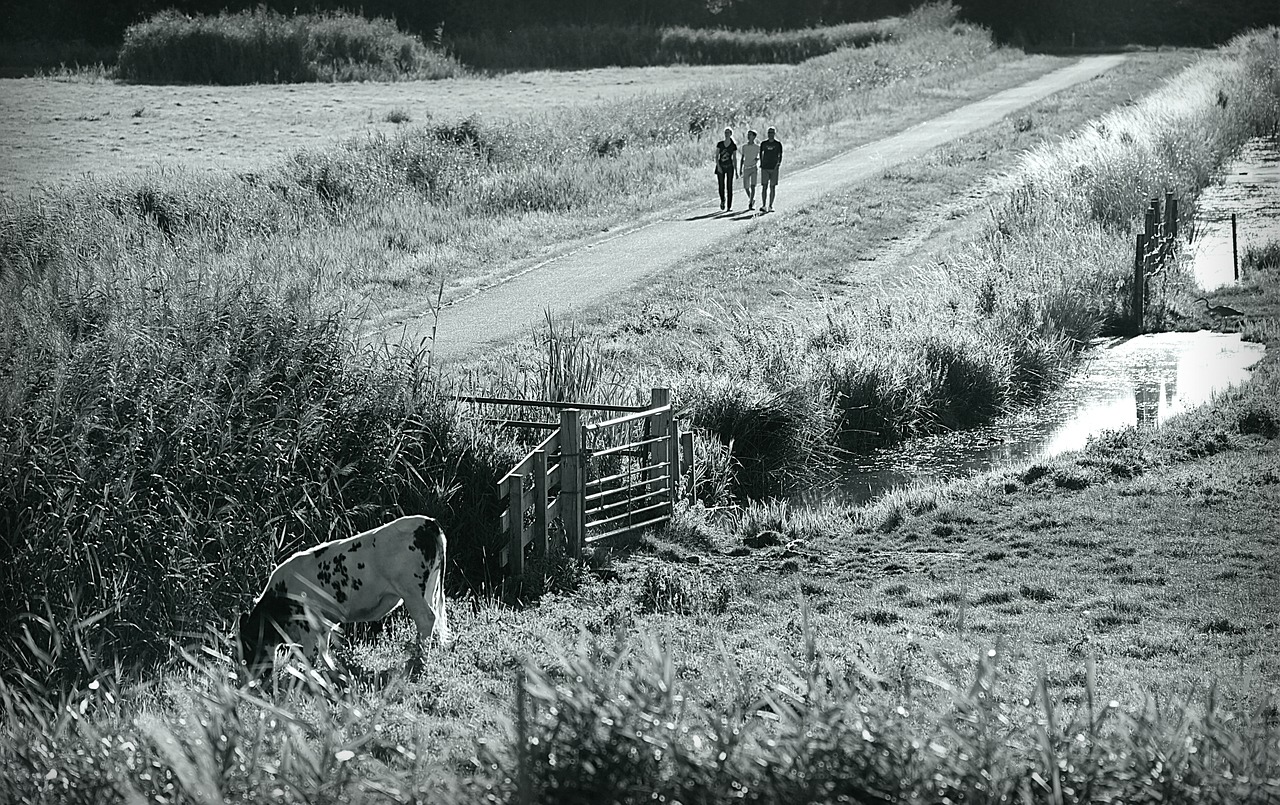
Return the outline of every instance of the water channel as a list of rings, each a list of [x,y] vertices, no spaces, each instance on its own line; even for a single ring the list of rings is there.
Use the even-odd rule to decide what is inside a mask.
[[[1090,347],[1075,375],[1049,399],[983,427],[910,440],[849,462],[830,497],[853,505],[867,502],[891,490],[919,482],[953,480],[1014,462],[1044,458],[1083,447],[1089,437],[1106,430],[1130,426],[1155,427],[1174,415],[1210,401],[1215,394],[1246,380],[1264,352],[1263,345],[1243,342],[1238,333],[1159,333],[1124,339],[1101,340]],[[1236,213],[1239,254],[1249,245],[1259,246],[1280,236],[1280,139],[1259,137],[1246,145],[1241,154],[1224,168],[1222,182],[1207,189],[1199,199],[1192,247],[1194,276],[1203,289],[1211,290],[1234,282],[1230,214]]]

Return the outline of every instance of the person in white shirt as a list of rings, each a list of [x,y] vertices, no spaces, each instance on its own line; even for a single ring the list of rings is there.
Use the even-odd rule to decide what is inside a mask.
[[[760,147],[756,140],[757,132],[750,129],[747,133],[747,142],[740,147],[741,163],[740,173],[743,187],[747,193],[749,201],[748,209],[754,209],[755,201],[755,193],[757,182]]]

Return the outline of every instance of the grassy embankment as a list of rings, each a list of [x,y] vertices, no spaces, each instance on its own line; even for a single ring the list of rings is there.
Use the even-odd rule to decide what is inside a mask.
[[[502,132],[470,124],[430,129],[300,156],[268,175],[238,178],[158,174],[139,183],[89,184],[7,206],[0,231],[2,298],[0,413],[0,530],[4,535],[0,587],[11,667],[63,679],[80,671],[81,657],[62,651],[56,668],[37,668],[26,635],[45,653],[72,631],[88,640],[84,650],[105,664],[166,656],[169,640],[198,641],[206,623],[227,619],[250,598],[273,562],[302,545],[366,528],[401,512],[427,512],[443,517],[468,584],[483,582],[481,548],[494,540],[494,482],[516,454],[509,436],[476,429],[444,403],[423,356],[411,349],[378,355],[357,348],[339,306],[366,290],[429,284],[430,268],[451,260],[475,267],[620,217],[637,205],[612,198],[618,171],[635,171],[660,158],[677,178],[703,162],[711,136],[690,123],[731,117],[745,97],[713,88],[573,114],[538,143],[494,139]],[[1015,57],[992,52],[980,32],[943,26],[865,50],[842,52],[788,72],[785,86],[759,88],[745,99],[795,124],[848,107],[893,102],[930,80],[949,84],[946,68],[978,76]],[[613,131],[621,114],[647,135],[615,156],[582,157],[593,132]],[[685,188],[679,184],[646,200],[652,206]],[[77,632],[69,627],[88,617],[95,628]]]
[[[1249,388],[1154,434],[1122,434],[1099,443],[1084,454],[961,486],[896,496],[871,509],[795,512],[761,505],[718,515],[691,513],[652,555],[616,565],[575,592],[522,612],[485,607],[457,614],[459,631],[470,636],[455,651],[431,655],[432,671],[420,679],[397,672],[363,672],[343,691],[316,681],[276,695],[269,706],[223,682],[226,665],[204,660],[201,671],[163,674],[152,689],[113,685],[110,675],[66,694],[35,695],[38,681],[6,690],[6,763],[12,790],[53,801],[66,800],[66,785],[99,802],[107,789],[133,789],[196,801],[278,788],[296,800],[361,790],[371,780],[391,799],[444,785],[459,798],[476,798],[490,787],[500,800],[536,795],[591,801],[594,792],[653,788],[688,801],[715,801],[732,790],[761,801],[830,799],[858,784],[893,797],[990,794],[992,787],[1048,802],[1065,794],[1169,801],[1248,801],[1275,795],[1273,663],[1254,663],[1276,614],[1264,594],[1273,539],[1261,525],[1274,510],[1275,373],[1268,368]],[[495,722],[510,706],[510,672],[524,657],[548,671],[559,687],[538,683],[522,698],[536,707],[515,723],[528,740],[490,742],[496,766],[465,764],[476,734],[501,732]],[[1185,132],[1195,123],[1244,131],[1250,115],[1198,107],[1199,93],[1182,93],[1200,113],[1170,119]],[[1166,699],[1143,707],[1141,691],[1183,698],[1216,674],[1226,706],[1185,708]],[[977,681],[955,694],[930,680],[973,680],[973,658],[1006,634],[1009,653],[996,677],[980,662]],[[581,659],[556,672],[558,646],[571,646],[580,627],[602,637]],[[1107,120],[1140,167],[1147,142],[1122,113]],[[608,645],[641,646],[652,637],[668,647],[655,662]],[[1064,153],[1047,148],[1028,174],[1052,176]],[[1273,272],[1257,279],[1258,296],[1271,305],[1276,283]],[[1044,666],[1043,705],[1023,698]],[[399,662],[399,633],[379,647],[393,665]],[[1214,82],[1240,80],[1233,69],[1208,64]],[[797,589],[811,601],[807,632],[796,605]],[[1249,327],[1274,339],[1274,322]],[[710,659],[708,646],[724,645],[723,659]],[[851,622],[867,642],[849,640]],[[1136,187],[1130,216],[1147,188]],[[93,624],[67,634],[93,636]]]

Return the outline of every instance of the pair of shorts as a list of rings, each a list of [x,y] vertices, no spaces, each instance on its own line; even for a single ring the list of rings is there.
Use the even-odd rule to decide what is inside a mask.
[[[762,184],[769,184],[776,185],[778,182],[780,168],[768,169],[760,168],[760,178]]]
[[[757,182],[758,173],[755,167],[750,167],[742,171],[741,176],[744,185],[755,185]]]

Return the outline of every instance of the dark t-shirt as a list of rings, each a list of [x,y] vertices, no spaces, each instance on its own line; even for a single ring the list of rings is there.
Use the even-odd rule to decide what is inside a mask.
[[[738,148],[736,142],[732,141],[726,142],[722,140],[716,143],[717,152],[716,155],[716,168],[718,172],[725,173],[732,173],[734,170],[736,155]]]
[[[781,141],[777,140],[770,140],[766,139],[760,143],[760,168],[766,170],[773,170],[778,168],[782,157],[783,149],[783,145]]]

